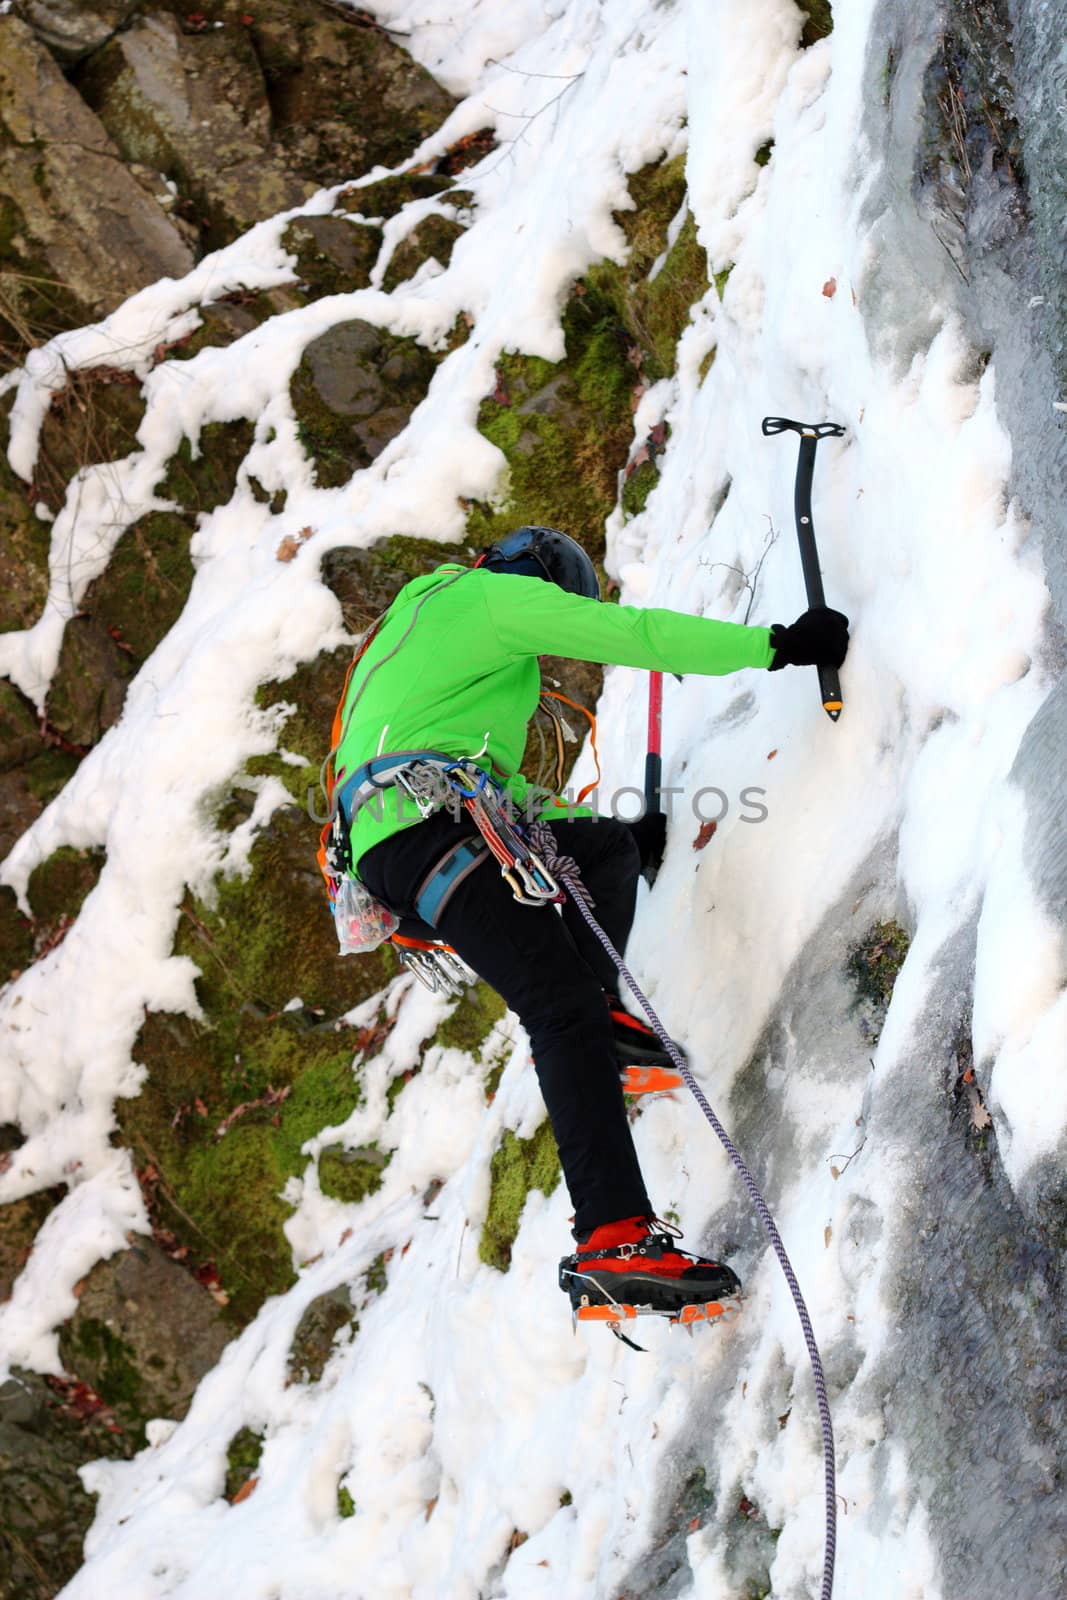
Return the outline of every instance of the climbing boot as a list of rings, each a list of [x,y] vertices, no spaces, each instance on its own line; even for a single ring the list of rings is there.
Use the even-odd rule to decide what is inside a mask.
[[[608,1001],[612,1030],[624,1093],[631,1095],[668,1092],[683,1086],[684,1080],[658,1037],[646,1023],[626,1012],[617,998],[609,996]],[[686,1053],[676,1046],[683,1058]]]
[[[578,1251],[559,1262],[559,1286],[568,1294],[576,1317],[609,1321],[618,1312],[630,1316],[653,1312],[687,1322],[686,1308],[701,1307],[707,1317],[723,1311],[722,1302],[735,1299],[741,1291],[740,1279],[723,1263],[689,1253],[676,1246],[681,1231],[650,1216],[637,1216],[600,1226],[578,1239]]]

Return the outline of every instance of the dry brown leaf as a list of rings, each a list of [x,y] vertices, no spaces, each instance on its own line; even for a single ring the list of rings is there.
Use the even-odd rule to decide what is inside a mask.
[[[825,298],[832,299],[836,293],[837,289],[837,285],[836,278],[830,276],[823,285],[821,293]]]
[[[700,827],[697,835],[693,842],[693,850],[703,850],[717,831],[717,821],[706,821]]]
[[[970,1126],[977,1131],[983,1131],[992,1125],[992,1119],[982,1099],[980,1092],[975,1088],[969,1088],[970,1116]]]
[[[247,1480],[238,1490],[231,1500],[232,1506],[240,1503],[250,1497],[255,1490],[259,1481],[257,1476],[253,1476]]]
[[[313,530],[310,526],[306,526],[294,535],[288,535],[278,545],[275,559],[280,562],[290,563],[298,553],[300,549],[313,535]]]
[[[769,761],[775,759],[778,753],[777,747],[776,747],[769,752],[766,758]]]
[[[824,1230],[824,1246],[828,1247],[831,1241],[832,1235],[832,1227],[828,1224]]]

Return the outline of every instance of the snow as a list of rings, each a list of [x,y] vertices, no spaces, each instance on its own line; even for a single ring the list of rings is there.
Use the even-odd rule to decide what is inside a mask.
[[[864,321],[865,295],[878,293],[877,226],[863,215],[867,171],[879,158],[859,137],[863,64],[872,3],[837,8],[833,37],[802,53],[792,0],[664,5],[647,0],[474,0],[456,22],[451,0],[377,0],[374,10],[463,102],[415,160],[489,124],[503,143],[470,174],[475,218],[446,271],[280,313],[229,347],[170,362],[165,352],[221,294],[291,281],[282,218],[268,219],[185,277],[148,287],[103,321],[33,351],[19,377],[8,460],[28,479],[43,415],[69,369],[107,363],[138,375],[148,407],[130,460],[83,469],[53,524],[50,596],[35,627],[0,638],[0,669],[42,706],[68,620],[129,522],[155,507],[167,457],[211,422],[254,417],[257,433],[230,503],[201,518],[186,610],[130,687],[123,716],[3,864],[2,879],[23,895],[31,870],[62,844],[105,849],[107,866],[67,939],[0,994],[0,1117],[28,1135],[0,1180],[0,1201],[68,1183],[0,1319],[3,1361],[58,1372],[55,1327],[73,1310],[75,1282],[147,1223],[128,1152],[110,1145],[115,1097],[136,1094],[144,1072],[130,1057],[145,1007],[196,1014],[193,964],[171,954],[179,900],[240,866],[285,789],[260,780],[253,815],[227,839],[205,822],[205,799],[284,738],[284,712],[255,709],[255,688],[345,639],[336,603],[316,577],[322,552],[400,531],[447,540],[463,532],[461,499],[492,495],[503,462],[474,424],[502,348],[558,359],[566,285],[597,258],[622,255],[626,173],[685,148],[691,205],[714,272],[732,267],[721,305],[713,288],[681,339],[677,375],[643,396],[634,441],[664,417],[672,427],[660,482],[639,518],[611,518],[609,559],[627,600],[742,620],[753,596],[738,577],[761,565],[751,621],[790,620],[804,605],[790,518],[796,439],[759,434],[765,412],[845,423],[848,436],[819,446],[814,502],[827,594],[854,622],[841,723],[827,722],[809,672],[665,683],[664,781],[682,790],[660,880],[642,899],[630,953],[641,980],[739,1140],[759,1137],[768,1189],[828,1364],[841,1454],[840,1594],[939,1597],[937,1552],[906,1445],[862,1386],[893,1339],[894,1210],[913,1169],[888,1115],[946,940],[977,918],[974,1041],[1009,1178],[1020,1190],[1067,1130],[1063,937],[1029,886],[1023,803],[1008,777],[1021,737],[1048,692],[1040,541],[1008,494],[1012,446],[997,413],[995,363],[979,374],[951,306],[934,308],[937,336],[904,359]],[[660,1536],[661,1500],[698,1430],[724,1504],[744,1493],[783,1534],[769,1557],[775,1596],[816,1595],[821,1564],[821,1468],[807,1356],[781,1273],[744,1216],[733,1173],[690,1103],[658,1102],[643,1111],[636,1134],[655,1204],[677,1215],[695,1249],[729,1219],[747,1294],[743,1316],[691,1341],[653,1325],[644,1359],[597,1335],[572,1336],[554,1264],[569,1247],[567,1196],[531,1194],[508,1275],[478,1262],[490,1158],[504,1128],[532,1133],[543,1111],[514,1018],[490,1042],[508,1061],[490,1108],[462,1052],[432,1046],[386,1122],[386,1086],[421,1055],[445,1008],[401,978],[386,997],[399,1022],[367,1073],[364,1104],[308,1145],[309,1172],[286,1190],[298,1282],[232,1342],[179,1426],[156,1420],[140,1457],[84,1470],[100,1506],[68,1598],[306,1600],[372,1592],[382,1600],[615,1596]],[[314,488],[288,400],[288,380],[310,340],[354,315],[439,347],[461,312],[475,319],[471,339],[445,360],[405,432],[342,489]],[[837,945],[904,906],[915,938],[876,1049],[819,1017],[797,975],[817,942]],[[285,1355],[303,1307],[392,1249],[387,1291],[361,1308],[358,1340],[339,1344],[318,1386],[285,1385]],[[645,731],[641,675],[612,669],[599,713],[606,789],[632,782]],[[314,1172],[319,1147],[376,1140],[396,1152],[379,1191],[356,1207],[323,1196]],[[728,1542],[700,1526],[685,1535],[686,1600],[734,1596]],[[226,1444],[241,1425],[266,1432],[257,1492],[235,1508],[223,1500]],[[710,847],[695,855],[694,792],[717,788],[729,804]],[[281,515],[254,500],[249,476],[289,494]],[[435,204],[421,203],[386,231],[385,254]],[[316,530],[291,563],[275,560],[279,544],[307,526]],[[762,1061],[763,1113],[750,1109],[745,1068]],[[433,1177],[447,1178],[428,1218],[418,1198]],[[744,790],[761,792],[767,819],[745,815]],[[302,214],[329,212],[336,191],[323,191]],[[787,1019],[772,1050],[765,1029],[778,1009]],[[338,1486],[352,1494],[355,1516],[337,1516]]]

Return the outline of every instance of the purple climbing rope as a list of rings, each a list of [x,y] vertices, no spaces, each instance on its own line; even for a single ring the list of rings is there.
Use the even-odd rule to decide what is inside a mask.
[[[532,845],[566,890],[644,1011],[650,1023],[736,1169],[746,1189],[787,1281],[800,1321],[812,1369],[822,1432],[825,1492],[825,1552],[820,1600],[831,1600],[836,1548],[836,1498],[834,1438],[823,1366],[803,1294],[770,1211],[743,1158],[707,1100],[688,1065],[610,939],[593,914],[589,895],[581,881],[576,861],[560,852],[548,823],[537,822],[530,829]]]

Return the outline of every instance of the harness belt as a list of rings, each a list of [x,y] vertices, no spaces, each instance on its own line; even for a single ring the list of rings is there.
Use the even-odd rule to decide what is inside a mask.
[[[435,751],[423,749],[383,754],[364,763],[348,776],[337,792],[336,801],[350,825],[360,808],[376,795],[396,784],[407,770],[421,763],[442,773],[460,764],[458,758]]]
[[[481,838],[475,840],[465,839],[452,846],[425,877],[415,896],[415,908],[419,918],[433,928],[437,927],[439,919],[457,888],[489,856],[489,847]]]

